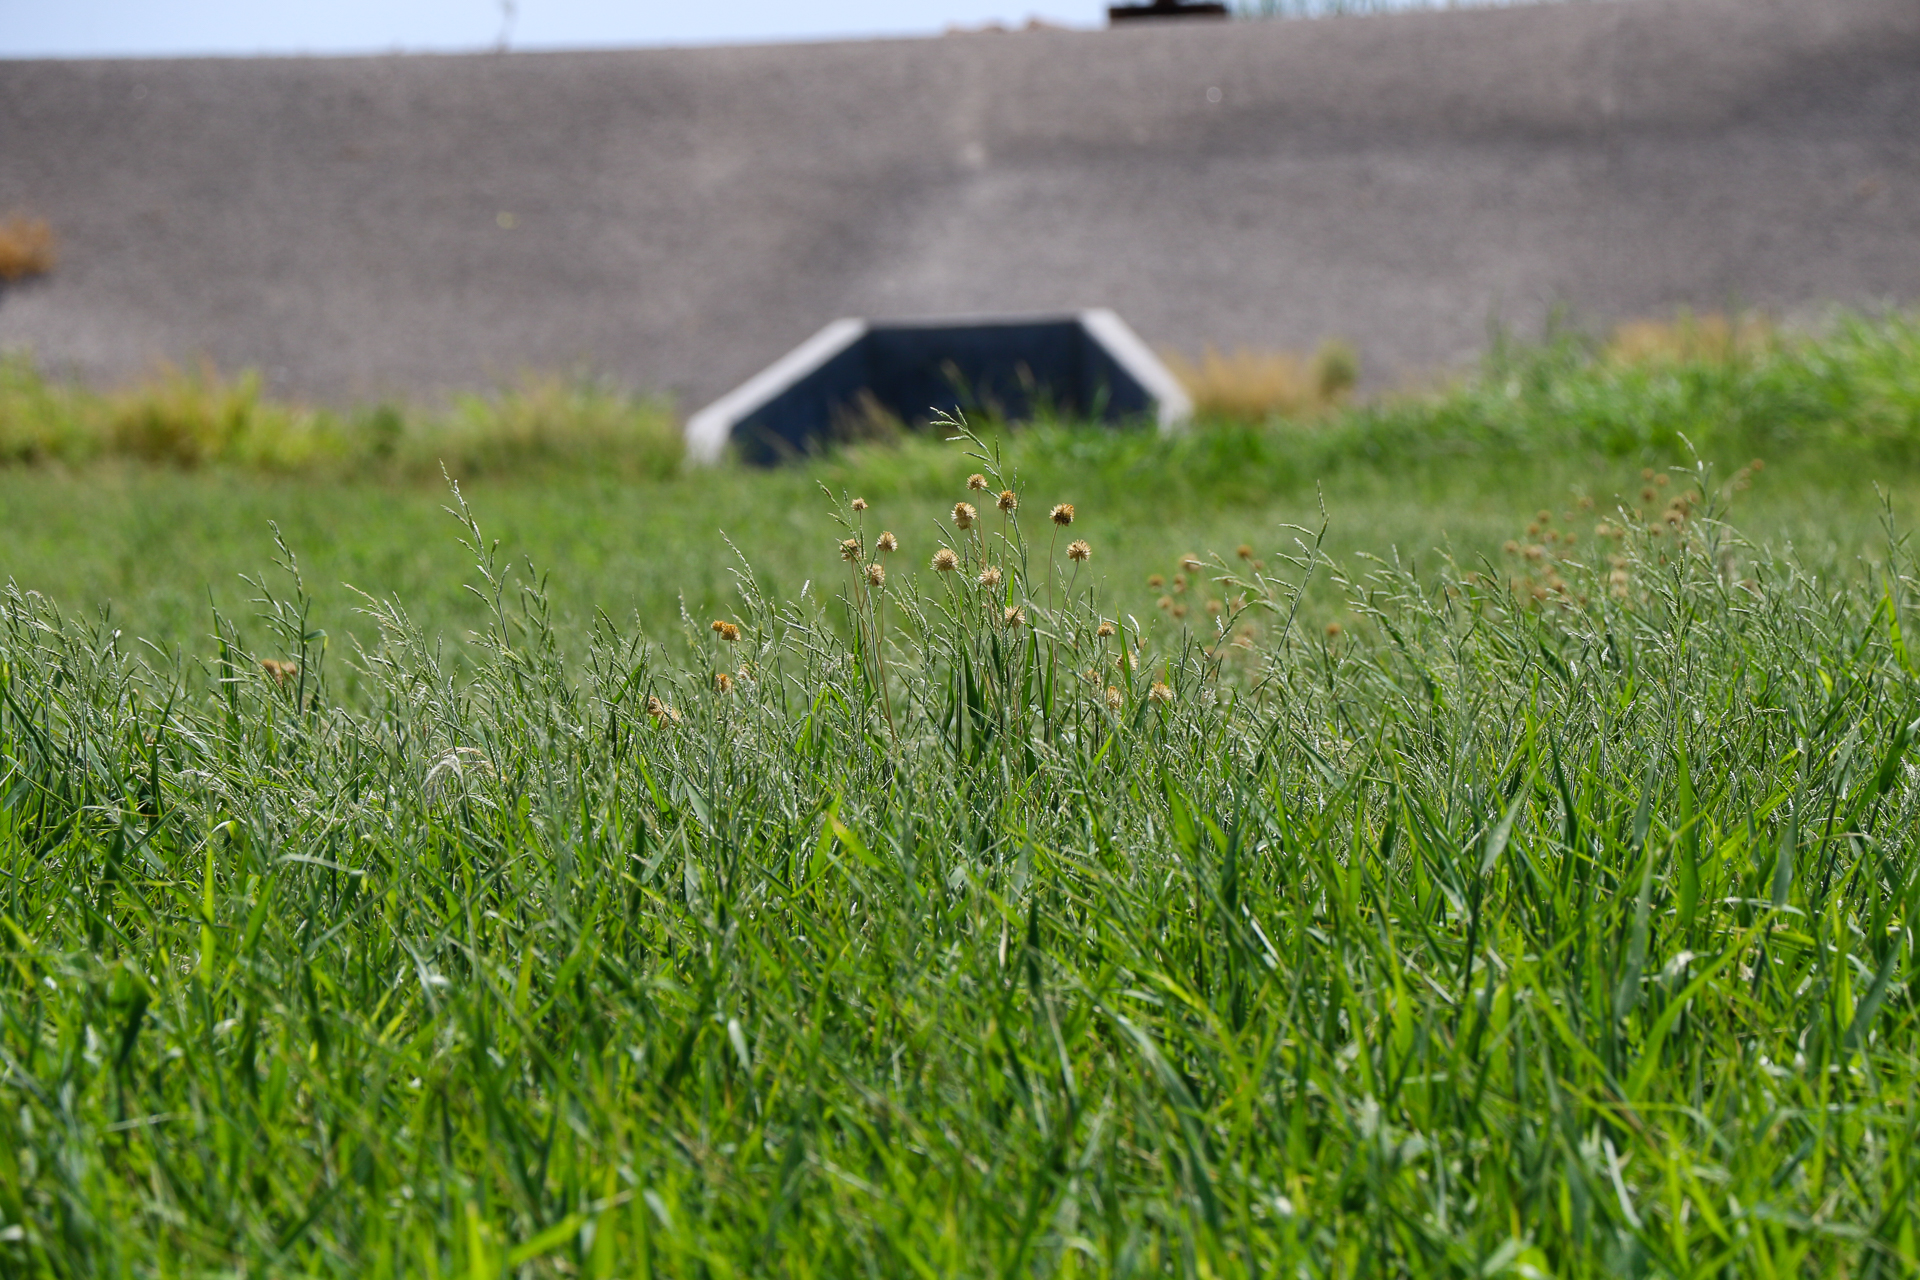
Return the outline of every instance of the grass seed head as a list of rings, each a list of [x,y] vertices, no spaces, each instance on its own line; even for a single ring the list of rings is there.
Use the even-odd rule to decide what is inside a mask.
[[[951,572],[957,568],[959,563],[956,553],[950,548],[942,547],[932,556],[931,567],[935,570],[942,573]]]
[[[1071,526],[1075,513],[1074,505],[1067,503],[1062,503],[1054,506],[1049,515],[1050,520],[1056,525],[1062,527]]]

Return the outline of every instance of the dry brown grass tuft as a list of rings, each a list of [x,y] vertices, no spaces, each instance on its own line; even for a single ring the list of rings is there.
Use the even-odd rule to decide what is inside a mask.
[[[1694,314],[1684,310],[1670,320],[1646,319],[1624,322],[1615,328],[1604,350],[1607,361],[1623,365],[1699,363],[1727,363],[1763,355],[1779,346],[1780,336],[1770,319],[1754,312],[1730,316],[1720,313]]]
[[[57,263],[57,240],[49,223],[44,219],[13,213],[0,220],[0,282],[10,283],[49,273]]]
[[[1196,362],[1174,353],[1165,358],[1169,368],[1188,390],[1199,416],[1258,422],[1274,417],[1303,417],[1315,415],[1342,404],[1358,378],[1358,359],[1350,346],[1337,341],[1325,343],[1312,357],[1290,352],[1263,352],[1242,348],[1229,356],[1209,347]]]

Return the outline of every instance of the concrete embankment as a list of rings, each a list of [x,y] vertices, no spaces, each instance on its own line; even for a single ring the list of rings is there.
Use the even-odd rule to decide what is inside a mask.
[[[0,347],[32,347],[48,367],[103,381],[136,375],[163,359],[262,369],[278,391],[339,401],[487,386],[529,369],[581,368],[697,406],[840,314],[900,317],[1112,306],[1154,346],[1303,348],[1336,334],[1356,343],[1375,383],[1474,357],[1494,319],[1528,334],[1557,306],[1593,324],[1672,308],[1756,305],[1787,311],[1920,300],[1920,5],[1910,0],[1631,0],[1377,17],[774,47],[426,57],[0,63],[0,211],[23,207],[54,222],[64,255],[54,275],[0,292]]]

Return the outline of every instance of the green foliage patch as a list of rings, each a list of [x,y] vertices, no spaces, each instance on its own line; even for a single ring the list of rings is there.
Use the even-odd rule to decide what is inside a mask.
[[[483,623],[459,664],[392,599],[364,598],[374,635],[360,647],[328,636],[291,551],[256,589],[255,650],[224,615],[203,668],[71,619],[15,588],[0,609],[0,1259],[12,1274],[667,1275],[1903,1275],[1918,1267],[1914,938],[1920,782],[1912,552],[1889,535],[1877,571],[1753,547],[1724,518],[1729,485],[1706,468],[1673,472],[1657,506],[1597,507],[1605,533],[1530,541],[1511,572],[1471,560],[1330,559],[1317,523],[1177,567],[1221,612],[1140,625],[1105,578],[1085,496],[1057,523],[1050,493],[979,441],[941,476],[944,534],[885,551],[899,506],[834,504],[842,555],[817,542],[805,588],[775,593],[742,561],[733,606],[645,636],[602,617],[569,658],[541,575],[513,577],[470,510],[456,502]],[[1340,628],[1304,624],[1315,590],[1342,600]],[[1150,525],[1154,490],[1134,490],[1125,518]],[[1039,435],[1031,448],[1095,448],[1083,437]]]

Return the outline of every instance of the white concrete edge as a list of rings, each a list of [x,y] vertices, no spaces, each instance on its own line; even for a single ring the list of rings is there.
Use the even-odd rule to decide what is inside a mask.
[[[833,322],[739,386],[690,416],[684,429],[687,459],[694,464],[709,465],[720,461],[737,423],[814,369],[858,342],[869,331],[867,321],[844,317]]]
[[[1116,312],[1105,308],[1093,308],[1078,313],[1083,327],[1101,343],[1113,357],[1155,399],[1157,424],[1162,435],[1183,428],[1192,418],[1193,405],[1186,391],[1175,376]]]

